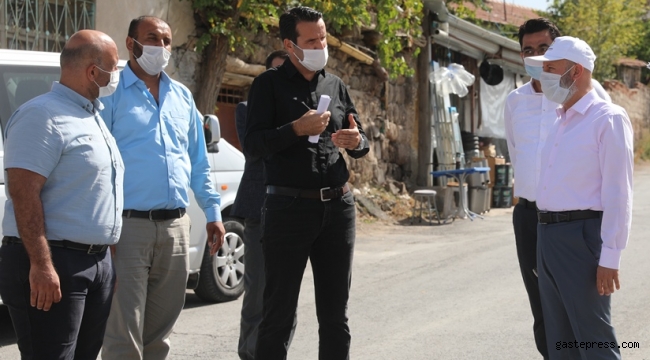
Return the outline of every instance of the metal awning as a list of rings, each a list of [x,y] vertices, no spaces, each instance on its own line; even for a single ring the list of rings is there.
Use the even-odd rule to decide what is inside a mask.
[[[447,30],[443,27],[432,31],[431,42],[461,53],[478,60],[482,60],[488,57],[490,64],[497,64],[510,71],[519,74],[526,74],[520,55],[520,47],[518,42],[487,30],[453,15],[448,15]]]

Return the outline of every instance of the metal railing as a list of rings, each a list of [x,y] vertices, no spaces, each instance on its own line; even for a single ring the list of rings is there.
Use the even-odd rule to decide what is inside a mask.
[[[60,52],[68,38],[78,30],[95,28],[95,0],[0,0],[0,48]]]

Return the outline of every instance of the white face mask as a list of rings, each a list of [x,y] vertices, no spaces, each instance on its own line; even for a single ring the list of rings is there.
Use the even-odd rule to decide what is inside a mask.
[[[574,92],[575,79],[569,87],[565,88],[561,86],[561,81],[563,76],[567,74],[575,65],[570,68],[562,75],[554,74],[546,72],[542,72],[539,79],[543,93],[549,100],[558,104],[564,104],[570,97]]]
[[[142,45],[137,41],[134,38],[133,41],[142,47],[142,55],[135,60],[146,73],[153,76],[159,74],[168,64],[169,59],[172,53],[163,47],[159,46]]]
[[[109,83],[105,86],[101,86],[94,81],[99,88],[99,98],[100,98],[112,95],[116,90],[119,83],[119,76],[120,78],[119,69],[111,72],[101,69],[99,66],[95,65],[101,71],[106,73],[110,73],[110,78]]]
[[[327,47],[320,49],[302,49],[292,42],[294,46],[302,51],[304,59],[302,60],[294,53],[299,62],[307,69],[311,71],[318,71],[323,69],[327,63],[328,59],[328,52]]]

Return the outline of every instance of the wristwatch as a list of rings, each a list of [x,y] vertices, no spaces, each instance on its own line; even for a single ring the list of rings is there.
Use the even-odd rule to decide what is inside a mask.
[[[358,146],[354,150],[358,151],[359,150],[363,150],[365,146],[365,140],[363,136],[361,136],[361,139]]]

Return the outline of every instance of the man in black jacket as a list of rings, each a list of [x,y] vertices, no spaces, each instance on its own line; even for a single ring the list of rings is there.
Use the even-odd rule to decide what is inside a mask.
[[[340,360],[349,359],[350,333],[347,314],[355,233],[355,202],[347,182],[350,174],[339,148],[344,148],[350,157],[360,158],[369,152],[368,142],[361,128],[356,109],[350,98],[346,85],[337,77],[324,70],[328,57],[325,25],[321,13],[306,7],[295,7],[280,17],[280,31],[284,46],[290,56],[280,67],[266,71],[255,79],[249,93],[248,112],[244,150],[247,155],[264,157],[266,193],[262,216],[262,242],[265,264],[266,285],[263,297],[263,319],[260,325],[255,360],[285,359],[305,267],[308,259],[313,270],[317,314],[319,325],[319,359]],[[324,94],[332,98],[326,112],[318,113],[315,109]]]
[[[259,325],[262,319],[262,297],[265,285],[264,272],[264,260],[262,252],[260,220],[265,191],[264,180],[264,166],[262,157],[245,156],[246,160],[245,168],[231,213],[234,216],[245,218],[244,242],[245,246],[245,253],[244,294],[241,313],[241,322],[238,353],[241,360],[254,360],[254,354],[257,338]],[[243,148],[246,124],[247,102],[237,104],[235,118],[238,137]],[[288,57],[287,52],[283,50],[271,52],[266,60],[266,69],[279,67]],[[295,332],[296,320],[295,317],[291,335]]]

